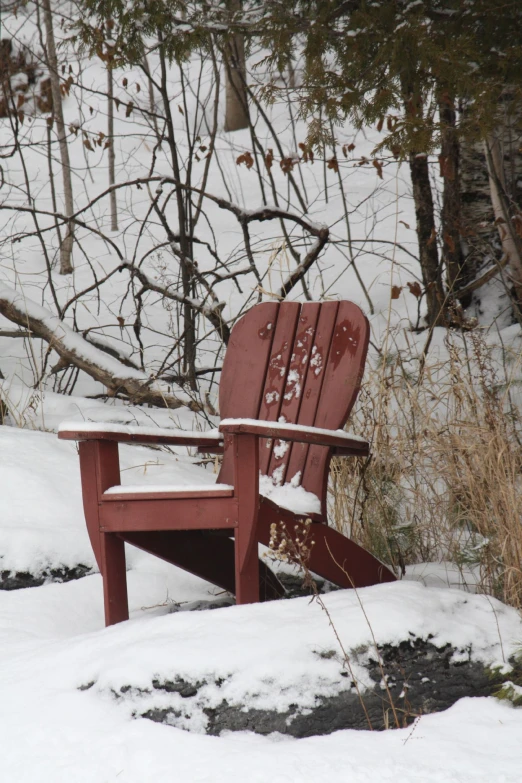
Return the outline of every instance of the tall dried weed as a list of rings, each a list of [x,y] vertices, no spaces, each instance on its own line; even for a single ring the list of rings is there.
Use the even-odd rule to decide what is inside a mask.
[[[383,350],[375,363],[367,368],[362,389],[349,428],[371,440],[371,456],[367,461],[334,459],[330,483],[329,510],[331,523],[395,568],[399,576],[409,564],[452,560],[459,568],[475,569],[479,589],[522,609],[522,418],[516,399],[519,383],[520,357],[498,345],[492,349],[478,330],[464,334],[448,331],[437,359],[416,356],[410,347]]]

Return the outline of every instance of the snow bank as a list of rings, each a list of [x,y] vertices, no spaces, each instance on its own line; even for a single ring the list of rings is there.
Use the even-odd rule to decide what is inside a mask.
[[[0,731],[3,739],[0,757],[0,779],[38,783],[125,781],[131,783],[177,780],[218,782],[315,781],[346,782],[375,783],[385,780],[431,783],[515,783],[519,778],[522,712],[490,699],[464,699],[446,713],[422,717],[415,728],[386,732],[344,731],[328,736],[295,741],[278,735],[265,738],[244,733],[217,738],[191,733],[132,717],[132,712],[146,706],[147,697],[134,690],[119,700],[112,693],[126,685],[149,687],[153,679],[176,674],[201,679],[211,675],[224,677],[219,696],[282,708],[293,699],[305,707],[314,692],[328,693],[341,683],[339,659],[319,654],[339,648],[327,617],[318,606],[304,599],[194,613],[181,611],[161,617],[147,617],[136,608],[130,622],[102,630],[99,576],[91,576],[77,582],[0,595]],[[522,633],[521,621],[516,612],[482,596],[471,596],[449,590],[431,590],[416,584],[397,583],[360,590],[359,594],[378,642],[399,640],[409,633],[420,635],[434,632],[436,644],[472,645],[477,658],[493,663],[502,661],[501,639],[507,656]],[[372,644],[371,633],[354,592],[342,591],[324,597],[345,648]],[[193,729],[203,730],[201,714],[195,709]],[[167,607],[148,612],[168,612]],[[95,682],[89,690],[78,689]]]
[[[203,615],[188,612],[127,624],[111,632],[110,650],[87,662],[82,674],[85,683],[94,681],[98,693],[117,691],[128,685],[138,688],[150,687],[153,676],[172,681],[177,676],[189,681],[224,679],[220,687],[209,685],[202,697],[207,705],[225,699],[230,704],[246,705],[251,708],[285,710],[293,703],[310,708],[318,695],[328,696],[350,688],[350,679],[344,677],[339,645],[326,615],[319,605],[304,598],[258,605],[236,607]],[[428,638],[437,648],[449,644],[461,651],[471,648],[472,659],[493,667],[504,666],[522,636],[522,622],[517,612],[488,597],[447,590],[430,590],[416,583],[399,582],[367,588],[359,592],[337,591],[323,597],[345,650],[373,648],[373,634],[378,644],[398,644],[408,638]],[[354,662],[354,671],[361,687],[373,687],[363,666]],[[330,651],[338,653],[330,657],[320,654]],[[368,620],[362,612],[360,598]]]
[[[186,610],[212,605],[224,599],[213,586],[133,549],[128,576],[131,621],[104,629],[101,577],[97,573],[74,582],[0,593],[0,780],[39,783],[85,783],[167,781],[226,783],[279,781],[345,783],[380,783],[384,780],[418,783],[515,783],[519,777],[522,712],[490,699],[464,699],[445,713],[423,717],[414,728],[390,732],[342,731],[329,736],[295,741],[281,736],[261,737],[243,733],[216,738],[203,735],[206,717],[202,708],[226,697],[229,703],[283,710],[292,702],[304,710],[313,706],[315,696],[350,688],[335,635],[323,610],[307,599],[195,612]],[[78,462],[74,443],[58,441],[54,434],[0,427],[0,538],[1,566],[33,571],[50,563],[93,563],[81,506]],[[345,649],[371,650],[374,635],[379,645],[432,634],[432,643],[471,651],[472,660],[502,666],[522,640],[522,621],[515,611],[490,598],[454,590],[429,588],[414,582],[399,582],[360,590],[329,593],[323,598]],[[184,456],[125,446],[121,448],[124,481],[181,479],[186,483],[207,483],[211,474]],[[165,692],[139,693],[157,679],[180,678],[207,683],[199,689],[187,726],[194,734],[132,716],[165,703]],[[354,660],[354,672],[364,689],[366,670]],[[127,686],[124,699],[113,696]]]

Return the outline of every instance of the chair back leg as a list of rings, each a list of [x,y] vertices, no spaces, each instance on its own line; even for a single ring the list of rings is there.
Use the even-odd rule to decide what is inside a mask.
[[[258,603],[260,599],[260,576],[259,561],[257,545],[250,551],[246,558],[242,560],[241,555],[241,535],[238,528],[235,538],[235,582],[236,604]]]

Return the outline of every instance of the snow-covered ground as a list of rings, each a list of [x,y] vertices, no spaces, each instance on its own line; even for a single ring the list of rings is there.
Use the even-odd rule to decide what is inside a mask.
[[[103,628],[101,579],[97,572],[73,582],[0,593],[0,782],[19,783],[191,782],[358,783],[513,783],[520,780],[522,712],[492,698],[464,699],[444,713],[422,717],[413,728],[386,732],[342,731],[326,737],[296,740],[280,735],[261,737],[246,732],[213,738],[203,733],[205,717],[196,700],[186,731],[132,717],[132,711],[160,705],[162,696],[133,693],[118,701],[111,693],[123,686],[146,687],[156,677],[223,678],[228,701],[284,709],[290,702],[309,708],[313,696],[345,689],[336,638],[322,609],[304,598],[252,607],[205,608],[226,602],[213,586],[131,548],[127,557],[131,621],[110,629]],[[217,417],[197,418],[185,409],[159,411],[84,398],[105,389],[81,374],[71,397],[50,392],[65,376],[50,374],[56,355],[41,375],[47,348],[41,341],[0,337],[1,393],[9,409],[9,422],[23,428],[0,426],[0,572],[27,572],[36,576],[80,564],[97,570],[84,524],[76,444],[57,440],[55,433],[62,420],[103,421],[187,429],[216,427]],[[466,580],[452,564],[423,564],[408,568],[408,579],[398,584],[327,594],[324,599],[346,650],[377,643],[400,641],[411,633],[472,650],[473,656],[488,665],[502,665],[522,644],[522,622],[516,613],[492,599],[449,588],[474,586],[472,573]],[[427,337],[409,332],[404,342],[399,329],[417,322],[417,299],[405,288],[391,301],[391,287],[419,279],[413,210],[405,168],[389,160],[380,179],[372,165],[357,165],[361,155],[369,156],[377,138],[338,127],[338,142],[356,142],[354,155],[340,161],[357,268],[372,300],[371,324],[375,343],[380,344],[388,326],[396,327],[396,345],[421,349]],[[107,198],[86,207],[107,185],[107,155],[99,146],[91,153],[82,142],[106,130],[106,100],[94,91],[107,89],[103,62],[72,59],[77,86],[63,101],[66,123],[82,129],[68,138],[74,164],[74,201],[90,226],[104,231],[127,259],[143,259],[147,272],[163,283],[175,281],[178,270],[171,257],[146,255],[165,240],[163,227],[153,218],[139,231],[151,200],[145,189],[124,188],[118,192],[120,231],[110,233]],[[319,161],[296,168],[309,197],[309,218],[330,224],[333,242],[306,280],[313,297],[349,298],[369,310],[369,305],[348,257],[344,206],[335,172]],[[29,213],[1,212],[0,282],[57,313],[40,244]],[[99,298],[93,290],[68,311],[65,322],[92,333],[135,361],[139,353],[132,325],[135,315],[125,272],[110,278]],[[139,69],[118,72],[114,92],[123,104],[116,118],[117,182],[148,174],[151,159],[150,127],[137,110],[124,118],[127,101],[148,106],[148,92]],[[27,201],[48,212],[52,203],[45,152],[46,116],[28,117],[20,129],[32,198],[28,198],[21,160],[16,155],[5,164],[1,204],[25,206]],[[188,449],[159,450],[122,446],[121,455],[123,483],[199,484],[214,480],[212,463],[203,467]],[[220,164],[212,164],[205,189],[251,209],[262,203],[255,173],[235,164],[237,156],[252,148],[248,131],[216,135]],[[51,277],[59,305],[117,268],[121,260],[95,232],[78,228],[74,277]],[[146,370],[160,366],[177,336],[169,309],[148,294],[142,316]],[[274,254],[278,230],[262,225],[252,234],[266,298],[280,287],[295,263],[286,253]],[[240,228],[232,215],[207,202],[208,222],[197,229],[236,270],[242,265]],[[240,292],[230,280],[215,286],[227,319],[234,316],[255,296],[257,280],[245,274]],[[39,49],[31,2],[3,20],[3,34]],[[306,125],[298,122],[295,139],[284,107],[274,106],[271,117],[285,155],[295,154],[294,142],[306,137]],[[520,328],[512,326],[501,331],[503,343],[520,357]],[[280,193],[289,194],[288,180],[276,164],[272,171]],[[56,262],[58,246],[54,232],[45,234],[51,264]],[[166,150],[159,149],[156,172],[171,175]],[[429,353],[445,352],[443,331],[436,330]],[[52,147],[59,209],[62,203],[57,149]],[[266,149],[275,142],[257,116],[257,130]],[[10,125],[1,121],[0,146],[10,147]],[[493,298],[482,305],[492,320],[502,303]],[[185,114],[173,112],[184,150]],[[172,70],[170,88],[173,99],[180,95],[179,76]],[[197,260],[206,271],[214,260],[200,248]],[[196,57],[185,71],[196,83],[200,68]],[[209,703],[218,696],[210,683],[203,694]],[[299,210],[291,193],[283,208]],[[52,227],[52,219],[40,215],[41,227]],[[210,389],[210,402],[217,404],[216,383]],[[513,377],[521,375],[518,358],[511,370]],[[200,362],[216,358],[203,348]],[[196,98],[189,94],[189,112],[195,112]],[[336,650],[334,657],[320,657],[323,650]]]
[[[463,699],[445,713],[422,717],[413,728],[385,732],[341,731],[327,737],[293,740],[277,734],[263,738],[245,732],[212,738],[202,734],[204,715],[194,706],[191,732],[132,717],[132,711],[164,706],[165,694],[116,699],[112,691],[127,685],[149,689],[154,678],[178,675],[199,679],[223,677],[225,685],[206,685],[202,697],[284,708],[293,701],[308,706],[314,693],[328,694],[342,686],[340,659],[320,657],[319,652],[338,648],[327,618],[319,607],[304,598],[252,607],[232,607],[212,611],[167,613],[167,607],[140,611],[139,604],[162,599],[159,582],[151,588],[150,577],[130,572],[132,620],[112,629],[102,629],[100,577],[94,575],[75,582],[0,594],[0,633],[2,641],[0,680],[1,779],[28,783],[74,781],[229,781],[395,781],[461,783],[473,781],[514,783],[519,777],[522,711],[492,699]],[[482,597],[470,597],[456,591],[427,589],[413,583],[363,589],[360,597],[378,642],[400,640],[407,629],[416,634],[436,633],[435,643],[473,644],[477,656],[499,665],[521,637],[522,626],[516,613]],[[354,595],[346,591],[327,595],[325,600],[345,646],[372,644],[370,630]],[[170,581],[176,599],[194,600],[198,590],[183,579]],[[205,595],[204,585],[200,585],[199,598]]]
[[[319,605],[304,598],[246,607],[204,608],[224,600],[212,586],[135,550],[128,555],[131,621],[108,629],[103,628],[101,577],[96,573],[76,581],[0,593],[0,780],[22,783],[133,781],[261,781],[398,781],[511,783],[519,779],[522,711],[492,698],[464,699],[443,713],[421,717],[414,727],[386,732],[341,731],[329,736],[296,740],[279,734],[262,737],[245,732],[217,737],[206,736],[203,708],[226,698],[229,703],[284,711],[291,703],[310,709],[316,696],[333,694],[350,686],[343,675],[342,655],[328,618]],[[326,594],[324,600],[346,651],[404,640],[410,635],[472,651],[472,658],[493,667],[503,665],[522,643],[522,622],[517,612],[490,598],[445,587],[442,568],[418,567],[415,581]],[[77,454],[73,444],[58,441],[55,434],[0,427],[0,551],[4,554],[0,569],[33,569],[93,563],[82,514]],[[208,682],[193,701],[184,729],[158,724],[132,715],[165,706],[167,693],[139,693],[155,680],[177,677]],[[141,447],[122,447],[122,464],[142,480],[150,469],[177,481],[204,479],[210,474],[186,456],[162,453]],[[353,670],[362,689],[369,683],[366,672],[355,660]],[[122,700],[113,695],[129,684],[133,688]]]
[[[162,696],[138,697],[119,702],[111,693],[123,686],[148,687],[154,677],[224,678],[218,698],[283,709],[294,701],[310,707],[310,696],[345,687],[338,658],[323,658],[317,653],[336,648],[336,640],[321,609],[306,599],[213,611],[169,613],[169,606],[142,610],[139,605],[163,602],[167,586],[172,599],[181,602],[208,598],[207,585],[182,577],[162,578],[137,571],[129,572],[132,621],[112,629],[103,629],[100,576],[95,575],[75,582],[0,594],[1,675],[0,730],[3,739],[0,769],[3,779],[17,781],[172,780],[173,768],[182,781],[346,780],[347,767],[353,780],[500,781],[517,781],[522,712],[490,699],[464,700],[444,714],[422,717],[414,729],[380,733],[343,731],[332,736],[298,741],[275,736],[262,739],[248,734],[211,738],[132,718],[132,710],[162,706]],[[419,636],[435,633],[434,643],[473,644],[476,657],[494,665],[513,652],[522,633],[518,614],[493,601],[448,590],[430,590],[410,582],[361,590],[360,596],[377,642],[401,640],[408,631]],[[372,643],[371,633],[354,594],[342,590],[325,599],[344,644],[353,647]],[[195,708],[192,729],[201,730],[202,713]],[[88,691],[78,689],[94,682]]]

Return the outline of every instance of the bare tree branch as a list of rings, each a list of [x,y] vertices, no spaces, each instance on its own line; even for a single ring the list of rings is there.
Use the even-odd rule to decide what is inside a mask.
[[[131,275],[139,280],[145,290],[153,291],[167,298],[190,307],[205,316],[220,335],[224,343],[228,343],[230,331],[228,326],[222,317],[222,310],[225,303],[219,303],[211,307],[201,300],[185,296],[164,286],[159,285],[154,281],[145,273],[137,267],[129,263],[125,263],[120,266],[120,269],[127,269]]]

